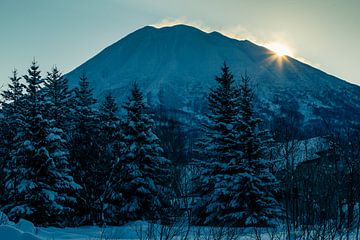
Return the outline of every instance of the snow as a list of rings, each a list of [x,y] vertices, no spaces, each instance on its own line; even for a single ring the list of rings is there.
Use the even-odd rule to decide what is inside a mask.
[[[35,228],[34,224],[26,220],[22,219],[21,218],[17,224],[16,223],[16,228],[24,232],[35,234],[36,231]]]
[[[102,228],[94,226],[87,226],[75,228],[57,228],[53,227],[45,228],[35,228],[31,222],[21,219],[18,223],[14,225],[10,223],[6,225],[0,225],[0,240],[32,240],[57,239],[61,240],[70,239],[78,240],[101,239],[139,239],[141,234],[144,234],[147,230],[149,226],[146,222],[134,222],[129,224],[125,226],[115,227]]]
[[[219,34],[206,33],[189,26],[180,25],[171,27],[161,28],[145,27],[134,32],[105,49],[94,57],[66,75],[69,80],[70,86],[77,86],[79,76],[85,72],[91,77],[91,85],[94,89],[96,96],[103,96],[109,91],[115,94],[117,102],[124,102],[132,82],[135,78],[148,97],[148,93],[153,103],[159,102],[158,95],[162,91],[165,106],[196,113],[202,111],[204,96],[208,92],[208,88],[214,85],[214,77],[225,60],[237,77],[241,73],[247,72],[253,77],[256,94],[259,100],[262,113],[270,118],[273,113],[278,113],[282,107],[290,103],[295,103],[299,106],[299,110],[305,117],[305,123],[314,120],[321,121],[320,113],[316,113],[313,109],[320,108],[333,111],[341,114],[324,116],[333,119],[341,118],[345,120],[341,115],[349,111],[359,113],[360,107],[358,93],[359,88],[289,57],[281,66],[270,61],[271,51],[247,41],[238,41]]]
[[[27,228],[30,227],[31,223],[26,223],[26,225],[24,220],[21,224],[25,224],[25,230],[30,230],[30,232],[26,231],[22,231],[18,226],[2,225],[0,227],[0,240],[38,240],[43,239],[36,236],[34,235],[31,230],[35,230],[33,229]]]
[[[160,239],[161,231],[164,239],[183,239],[187,233],[189,240],[198,239],[218,239],[220,233],[223,237],[220,239],[236,239],[241,240],[260,239],[264,240],[277,239],[281,240],[286,239],[286,229],[278,223],[279,227],[275,228],[231,228],[225,229],[221,228],[199,227],[192,227],[188,229],[186,224],[180,223],[174,225],[167,228],[163,226],[142,221],[132,222],[124,226],[110,227],[103,228],[94,226],[86,226],[74,228],[58,228],[54,227],[42,228],[40,227],[36,228],[32,223],[25,220],[21,220],[17,225],[10,222],[5,225],[0,225],[0,240],[78,240],[101,239],[132,240],[139,239]],[[300,234],[304,234],[304,232],[293,232],[292,234],[294,237]],[[350,240],[357,234],[353,232],[349,234]],[[310,232],[306,233],[310,236],[309,234],[317,234],[315,229],[314,233]],[[163,235],[169,236],[167,238]],[[340,237],[335,239],[342,239]]]

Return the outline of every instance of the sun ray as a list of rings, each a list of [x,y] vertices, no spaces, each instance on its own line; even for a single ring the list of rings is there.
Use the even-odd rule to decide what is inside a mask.
[[[285,44],[278,42],[272,42],[266,45],[266,46],[277,55],[280,57],[287,56],[293,56],[293,53],[290,47]]]

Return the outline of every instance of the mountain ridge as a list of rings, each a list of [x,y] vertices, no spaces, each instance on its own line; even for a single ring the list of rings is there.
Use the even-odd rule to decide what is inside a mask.
[[[252,78],[253,85],[258,97],[258,108],[264,118],[269,119],[284,112],[284,108],[296,108],[303,118],[303,126],[315,122],[320,123],[324,118],[337,121],[351,120],[355,118],[360,118],[360,87],[309,65],[289,56],[281,58],[269,49],[246,40],[239,40],[227,37],[218,32],[207,33],[194,27],[181,24],[168,27],[157,28],[150,26],[146,26],[135,31],[107,47],[99,53],[66,75],[69,80],[71,86],[76,86],[80,74],[86,72],[97,96],[102,97],[108,92],[113,92],[119,103],[123,102],[133,81],[137,81],[149,98],[156,104],[161,90],[169,107],[196,114],[204,114],[206,103],[205,99],[209,88],[215,84],[214,78],[225,60],[238,80],[240,74],[247,72]],[[354,116],[350,116],[346,111],[352,111]]]

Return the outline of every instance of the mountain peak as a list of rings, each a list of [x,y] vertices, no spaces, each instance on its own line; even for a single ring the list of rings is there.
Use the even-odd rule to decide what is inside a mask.
[[[159,27],[155,27],[156,29],[164,31],[190,31],[201,32],[205,33],[204,31],[200,30],[200,29],[190,25],[182,24],[175,24],[177,25],[165,26]]]
[[[76,87],[80,74],[86,72],[95,90],[95,94],[101,97],[111,90],[120,103],[125,99],[132,82],[137,81],[146,94],[156,103],[160,89],[167,97],[167,102],[171,108],[195,112],[201,112],[202,108],[206,109],[204,101],[209,88],[215,84],[214,77],[219,71],[222,64],[225,60],[238,80],[241,73],[247,72],[252,78],[252,83],[256,91],[263,113],[268,115],[281,110],[286,105],[291,104],[290,109],[298,109],[306,122],[317,122],[329,115],[334,119],[347,112],[356,112],[351,116],[360,118],[360,106],[359,102],[360,88],[293,59],[289,57],[285,59],[274,59],[274,55],[270,50],[247,41],[240,41],[229,38],[217,32],[207,33],[191,26],[182,24],[173,26],[157,28],[152,26],[146,26],[130,34],[104,50],[71,72],[67,76],[71,85]],[[334,108],[343,109],[343,113],[333,110],[338,114],[330,115]]]

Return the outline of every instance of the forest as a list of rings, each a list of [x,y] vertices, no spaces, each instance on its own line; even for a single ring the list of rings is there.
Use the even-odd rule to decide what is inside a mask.
[[[345,126],[334,128],[326,119],[322,120],[324,125],[323,136],[306,140],[295,112],[289,111],[268,121],[260,118],[254,106],[255,96],[249,75],[234,76],[226,64],[221,66],[207,97],[207,112],[199,126],[187,126],[175,111],[166,107],[159,91],[159,104],[149,103],[136,80],[129,88],[127,101],[119,104],[110,93],[102,99],[95,99],[89,80],[92,76],[82,75],[76,88],[70,90],[66,77],[55,67],[43,75],[35,59],[23,77],[14,70],[7,87],[2,92],[0,131],[0,210],[15,222],[23,218],[43,227],[53,226],[62,227],[91,225],[104,226],[118,226],[139,220],[174,227],[204,226],[224,229],[269,228],[283,226],[289,237],[296,232],[319,239],[317,234],[347,234],[355,231],[358,240],[360,229],[360,170],[360,128],[358,122],[350,122]]]

